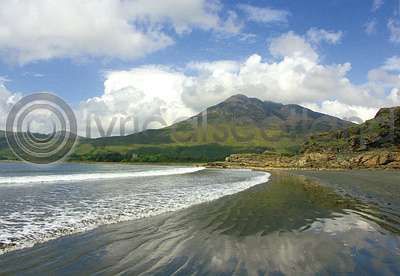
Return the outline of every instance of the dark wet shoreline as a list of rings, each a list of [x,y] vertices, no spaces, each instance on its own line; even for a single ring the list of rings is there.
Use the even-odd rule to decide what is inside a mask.
[[[363,191],[370,193],[371,189],[351,191],[337,175],[320,175],[313,173],[273,172],[272,181],[254,187],[242,192],[180,211],[145,219],[101,227],[92,231],[63,238],[38,245],[33,248],[9,253],[0,257],[0,274],[44,274],[48,273],[76,275],[92,274],[111,275],[119,273],[131,275],[143,274],[154,275],[189,275],[195,272],[201,275],[218,274],[222,275],[272,274],[326,274],[345,273],[393,275],[400,272],[400,250],[399,225],[396,195],[391,197],[392,218],[387,215],[386,205],[365,204],[361,195]],[[380,203],[389,200],[378,188],[374,195]],[[372,177],[362,173],[348,183]],[[333,186],[332,176],[342,184]],[[386,185],[393,183],[389,178],[397,175],[388,177]],[[334,191],[343,189],[343,195]],[[356,198],[357,192],[361,198]]]
[[[367,170],[353,171],[346,170],[328,171],[291,171],[292,174],[305,176],[313,178],[320,182],[322,185],[333,188],[337,192],[343,195],[348,195],[352,197],[361,199],[363,201],[381,205],[382,206],[393,206],[400,209],[400,171]]]

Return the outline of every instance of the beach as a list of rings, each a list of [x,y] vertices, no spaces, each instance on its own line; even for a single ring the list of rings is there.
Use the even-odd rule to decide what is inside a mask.
[[[365,195],[371,194],[371,184],[362,185],[362,179],[369,179],[372,184],[381,179],[387,188],[398,189],[398,173],[388,174],[383,178],[374,172],[300,172],[274,171],[269,181],[231,195],[176,211],[141,219],[101,226],[91,231],[68,236],[37,245],[32,248],[11,252],[0,256],[0,274],[39,274],[84,275],[90,274],[109,275],[121,274],[130,275],[260,275],[330,274],[351,273],[367,275],[395,275],[400,273],[400,229],[399,194],[386,195],[376,188],[375,201],[367,201]],[[352,177],[357,189],[350,186]],[[349,179],[347,184],[341,178]]]

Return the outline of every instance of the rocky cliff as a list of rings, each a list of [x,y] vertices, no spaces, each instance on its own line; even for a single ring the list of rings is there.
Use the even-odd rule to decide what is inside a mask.
[[[225,162],[218,162],[209,164],[210,167],[221,167],[225,168],[236,167],[261,168],[267,169],[270,168],[305,169],[400,169],[400,151],[371,151],[367,152],[350,154],[322,153],[306,153],[296,156],[286,156],[270,154],[236,154],[226,158]]]

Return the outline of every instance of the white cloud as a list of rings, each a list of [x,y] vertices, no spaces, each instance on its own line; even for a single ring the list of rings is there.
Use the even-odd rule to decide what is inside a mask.
[[[195,28],[225,32],[232,28],[232,22],[224,22],[217,13],[223,8],[217,0],[165,0],[161,1],[153,0],[122,1],[106,0],[99,1],[95,0],[59,0],[55,2],[51,0],[30,0],[24,1],[2,0],[0,4],[0,55],[5,59],[23,64],[35,61],[56,58],[76,58],[81,56],[132,59],[137,58],[166,47],[175,42],[167,30],[171,26],[176,33],[181,34],[188,32]]]
[[[8,77],[4,76],[0,76],[0,84],[3,84],[10,81],[10,79]]]
[[[400,57],[396,56],[394,56],[390,58],[386,60],[386,61],[382,67],[384,70],[391,71],[400,71]]]
[[[400,88],[393,88],[390,93],[388,97],[392,102],[397,103],[398,106],[400,103]]]
[[[269,49],[270,53],[275,57],[287,57],[296,58],[294,57],[303,58],[314,62],[318,59],[318,55],[311,45],[307,42],[305,38],[297,35],[293,32],[289,32],[282,35],[272,40],[271,45],[270,43]]]
[[[315,111],[327,114],[350,121],[357,123],[361,123],[363,121],[373,118],[376,114],[379,109],[378,107],[370,107],[351,105],[345,104],[337,100],[332,101],[328,100],[319,104],[311,103],[304,103],[303,105]]]
[[[342,38],[343,34],[341,31],[336,31],[338,32],[333,31],[329,31],[322,29],[315,28],[311,28],[311,29],[307,31],[307,36],[308,40],[312,43],[318,44],[321,42],[326,42],[331,44],[335,44],[339,43]]]
[[[228,15],[226,19],[221,28],[222,29],[224,34],[231,34],[235,35],[239,34],[242,29],[244,25],[240,20],[236,12],[232,11],[228,11]]]
[[[150,0],[137,0],[135,1],[126,1],[125,6],[121,6],[126,9],[126,11],[130,18],[133,18],[140,21],[148,21],[152,23],[160,23],[166,21],[170,22],[178,33],[186,32],[195,27],[199,27],[203,29],[213,29],[218,28],[221,23],[218,14],[221,7],[218,1],[198,0],[191,1],[179,0],[168,0],[164,1]]]
[[[193,62],[179,70],[168,67],[156,65],[139,67],[124,71],[110,71],[105,74],[104,93],[100,96],[88,99],[80,105],[77,114],[83,132],[88,114],[95,115],[107,130],[114,117],[119,118],[112,134],[119,134],[121,119],[135,118],[139,121],[136,130],[141,130],[145,121],[160,115],[168,125],[181,118],[190,116],[235,94],[241,93],[253,97],[276,102],[301,104],[317,111],[352,120],[357,117],[363,120],[370,119],[380,107],[400,105],[400,93],[399,58],[395,56],[389,59],[380,67],[369,71],[367,83],[360,85],[353,84],[347,76],[351,68],[351,64],[322,64],[319,57],[319,51],[313,47],[306,37],[290,32],[273,39],[268,47],[273,60],[264,60],[259,54],[253,54],[244,61],[232,60],[223,60],[207,62]],[[127,122],[127,133],[135,130],[132,120]],[[1,104],[13,94],[8,92],[0,98]],[[92,121],[92,130],[97,128]],[[159,127],[163,125],[150,125],[150,127]],[[93,136],[99,136],[94,131]]]
[[[382,87],[388,88],[393,87],[400,87],[400,76],[392,73],[382,68],[375,68],[377,69],[373,69],[368,72],[368,77],[369,81],[373,83],[378,84]]]
[[[270,8],[268,7],[258,7],[245,4],[241,4],[237,7],[245,13],[249,21],[251,21],[261,23],[287,23],[288,19],[288,17],[290,14],[288,11]]]
[[[289,32],[271,41],[269,49],[275,59],[267,63],[259,54],[253,54],[244,61],[224,60],[209,62],[192,62],[185,68],[179,71],[160,66],[149,66],[136,68],[129,71],[109,72],[106,76],[104,95],[87,100],[81,107],[81,112],[97,114],[105,125],[109,125],[113,116],[126,117],[134,115],[141,123],[155,114],[162,115],[168,125],[180,118],[190,116],[224,100],[232,95],[240,93],[266,100],[285,103],[297,103],[318,111],[354,121],[371,119],[380,107],[400,104],[399,90],[400,86],[400,78],[386,69],[398,68],[396,56],[387,60],[382,67],[370,70],[368,82],[362,85],[352,84],[347,75],[351,68],[350,64],[325,65],[320,63],[319,54],[305,37]]]
[[[374,19],[372,20],[367,22],[364,26],[364,30],[366,34],[371,35],[376,33],[377,31],[377,23],[376,19]]]
[[[78,113],[84,126],[90,115],[92,133],[93,137],[98,136],[98,127],[94,119],[97,117],[105,131],[111,126],[113,118],[117,119],[116,124],[113,130],[112,135],[119,134],[121,130],[120,123],[124,120],[128,120],[126,124],[126,133],[133,132],[148,128],[153,128],[164,127],[173,123],[178,120],[193,114],[193,112],[183,104],[181,98],[183,83],[186,77],[181,73],[166,67],[154,66],[147,66],[125,71],[113,71],[106,74],[104,94],[98,97],[90,98],[81,104]],[[162,118],[165,122],[155,123],[159,120],[156,118]],[[85,131],[82,127],[80,131]]]
[[[3,82],[3,81],[0,80],[0,129],[3,130],[5,129],[5,126],[8,113],[11,109],[12,106],[17,102],[20,97],[20,95],[19,94],[10,92],[6,87]]]
[[[240,41],[249,42],[247,43],[252,43],[256,42],[257,38],[257,35],[255,34],[249,33],[246,33],[242,34],[239,38]]]
[[[326,66],[318,64],[315,59],[310,59],[303,56],[286,56],[278,61],[270,63],[262,61],[261,55],[253,55],[243,63],[228,61],[196,64],[197,74],[186,81],[183,96],[185,103],[193,109],[199,111],[211,105],[221,101],[234,94],[240,93],[266,100],[285,103],[315,103],[339,99],[347,104],[357,106],[367,105],[371,97],[368,90],[351,84],[346,75],[350,68],[349,64]],[[332,109],[326,111],[333,115],[341,115],[338,113],[332,113]],[[355,114],[354,116],[362,115],[365,120],[364,114]]]
[[[372,11],[374,11],[374,12],[378,10],[383,6],[384,2],[383,0],[373,0],[372,7]]]
[[[396,96],[397,91],[400,89],[400,58],[396,56],[387,59],[381,67],[376,68],[369,71],[368,74],[369,85],[376,90],[386,91],[390,90],[390,95],[387,97],[391,99],[393,105],[400,105],[400,102]]]
[[[394,43],[400,43],[400,21],[398,20],[393,19],[389,19],[387,26],[390,32],[390,41]]]
[[[198,63],[190,67],[197,69],[197,73],[186,81],[183,96],[184,102],[193,109],[199,111],[234,94],[240,93],[266,100],[287,103],[305,104],[325,113],[344,118],[358,117],[363,120],[370,119],[380,107],[400,104],[395,92],[388,96],[391,90],[399,87],[399,77],[388,73],[381,68],[375,69],[379,73],[374,77],[374,70],[370,71],[369,81],[363,85],[352,84],[347,75],[351,68],[349,63],[334,65],[324,65],[320,63],[318,53],[305,38],[294,33],[290,32],[272,40],[270,47],[270,52],[277,60],[270,62],[265,62],[260,55],[253,55],[243,62],[233,61],[223,61]]]

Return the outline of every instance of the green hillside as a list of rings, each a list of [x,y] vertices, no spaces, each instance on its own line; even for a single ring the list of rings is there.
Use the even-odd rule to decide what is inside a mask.
[[[121,137],[109,137],[90,140],[86,139],[80,142],[71,158],[75,160],[94,161],[109,161],[166,162],[179,161],[186,162],[190,161],[199,162],[222,160],[227,156],[234,153],[255,153],[268,151],[286,154],[294,154],[298,152],[305,140],[310,134],[346,128],[353,125],[352,123],[330,116],[312,111],[298,105],[285,105],[247,97],[243,95],[236,95],[217,105],[210,107],[204,112],[189,119],[166,128],[155,130],[148,130],[143,132]]]
[[[392,108],[383,108],[376,114],[375,118],[371,119],[360,125],[353,126],[344,130],[323,133],[311,136],[310,140],[305,143],[303,151],[308,152],[326,151],[335,152],[354,152],[378,149],[397,149],[400,145],[400,107],[394,107]]]

